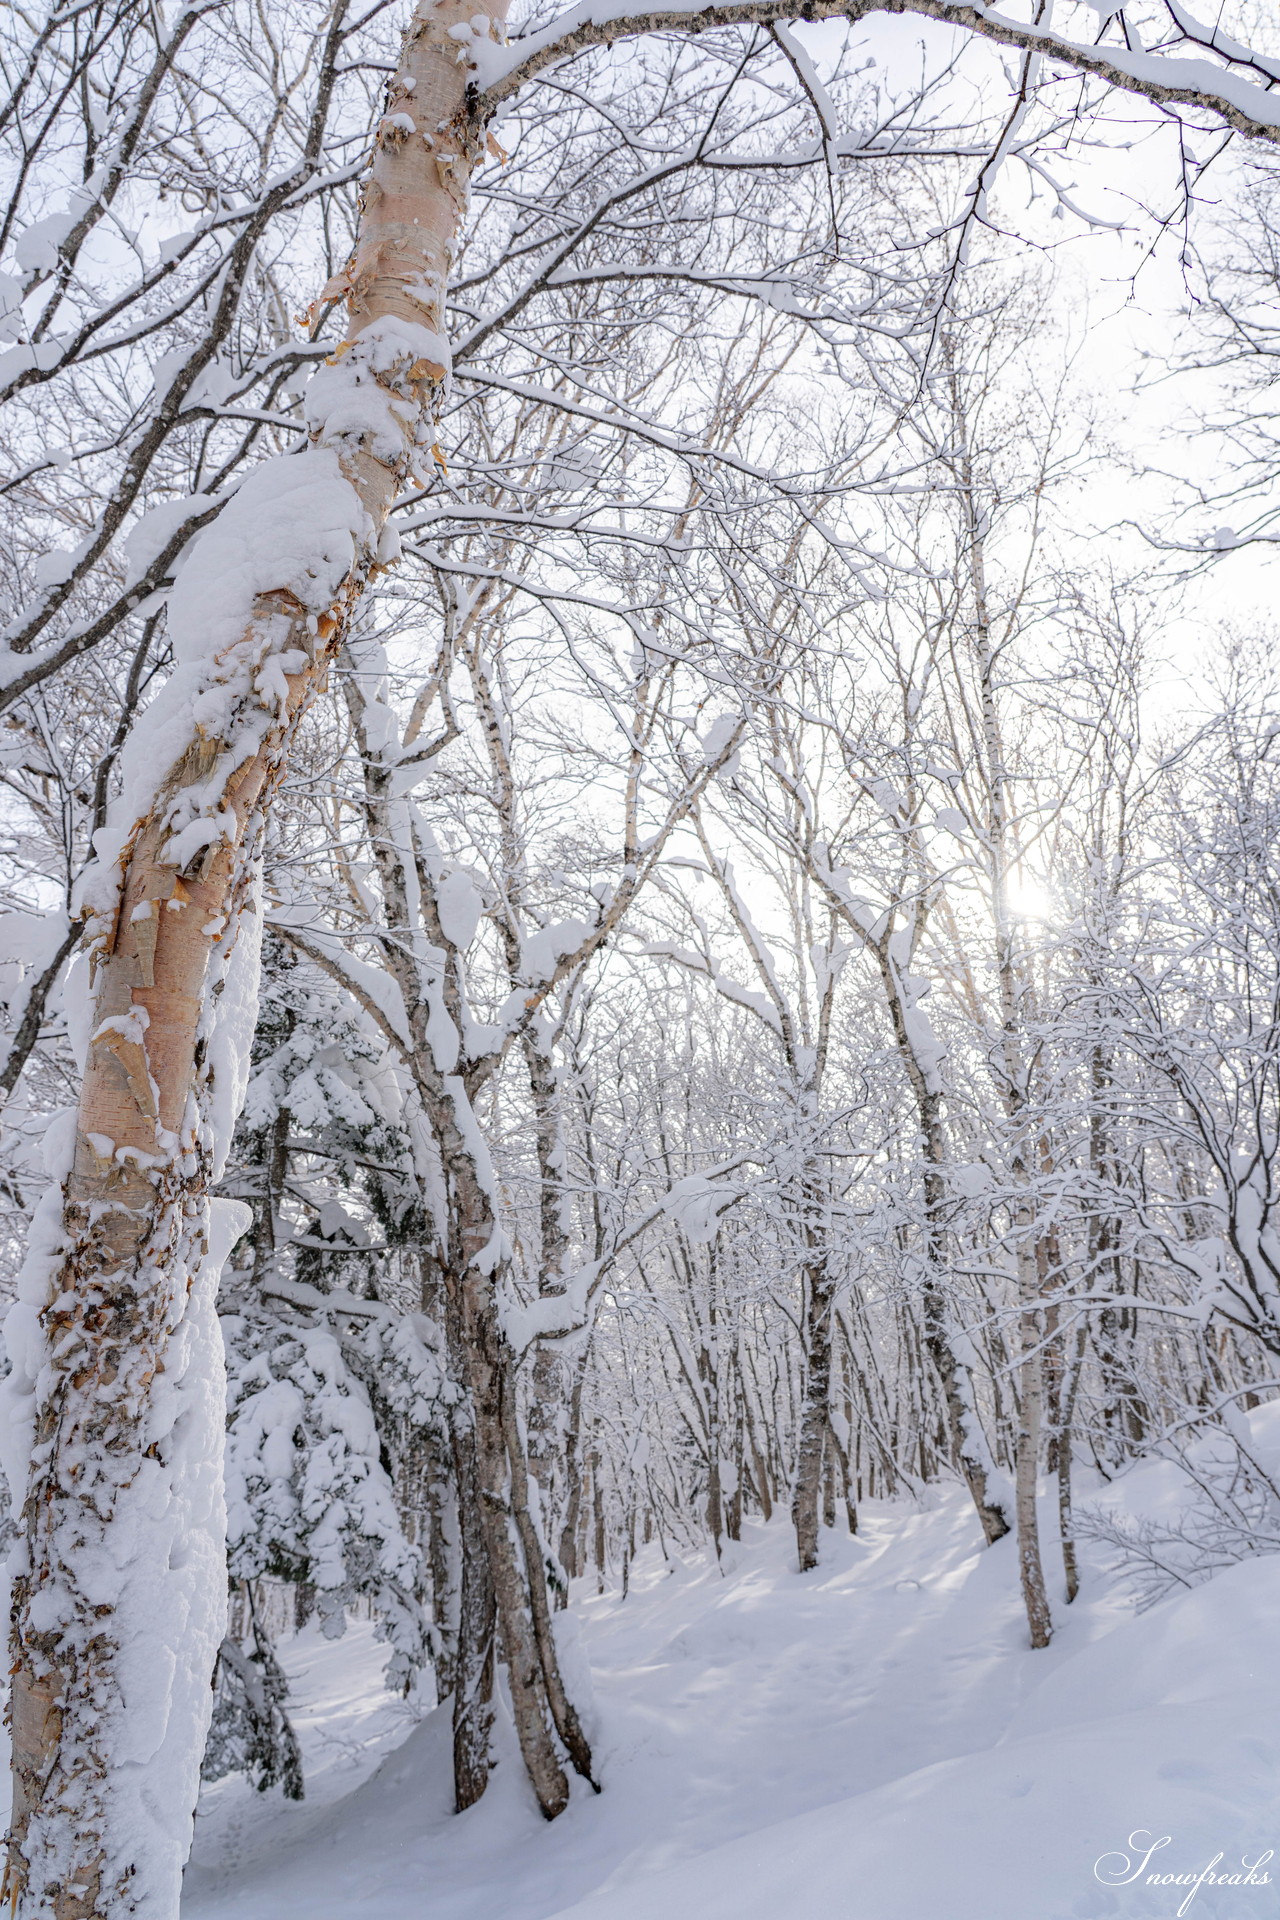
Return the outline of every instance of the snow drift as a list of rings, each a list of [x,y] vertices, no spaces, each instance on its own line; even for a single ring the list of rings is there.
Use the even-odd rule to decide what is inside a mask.
[[[346,1729],[346,1780],[322,1776],[318,1806],[253,1805],[244,1787],[223,1781],[203,1817],[183,1915],[192,1920],[553,1920],[796,1920],[824,1914],[872,1920],[1146,1920],[1180,1912],[1231,1920],[1275,1912],[1279,1674],[1273,1652],[1280,1613],[1280,1557],[1255,1558],[1141,1615],[1096,1562],[1075,1606],[1056,1605],[1058,1633],[1047,1652],[1027,1651],[1010,1542],[983,1551],[973,1511],[950,1489],[928,1506],[871,1505],[857,1539],[824,1533],[824,1565],[799,1577],[786,1524],[752,1525],[719,1567],[709,1555],[667,1563],[655,1544],[637,1564],[629,1597],[576,1595],[594,1675],[605,1793],[582,1796],[548,1829],[523,1784],[511,1741],[486,1799],[462,1818],[450,1815],[447,1716],[430,1714],[361,1786],[329,1805],[359,1774],[351,1753],[396,1736],[387,1697],[316,1717],[306,1738],[331,1751]],[[302,1698],[324,1683],[319,1643],[304,1636],[290,1650]],[[1255,1871],[1253,1883],[1186,1885],[1220,1854],[1215,1873]],[[1125,1878],[1147,1844],[1167,1839],[1137,1878]]]

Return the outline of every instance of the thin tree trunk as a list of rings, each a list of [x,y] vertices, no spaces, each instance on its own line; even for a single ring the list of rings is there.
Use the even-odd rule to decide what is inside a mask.
[[[1039,1333],[1035,1314],[1027,1311],[1023,1316],[1023,1356],[1019,1370],[1020,1412],[1016,1452],[1016,1509],[1020,1578],[1032,1648],[1041,1649],[1050,1643],[1052,1624],[1040,1553],[1037,1502],[1037,1485],[1042,1417],[1042,1385],[1040,1356],[1036,1349]]]
[[[754,1421],[744,1382],[743,1403],[747,1443],[749,1447],[753,1466],[753,1478],[765,1523],[772,1519],[772,1501],[768,1470],[758,1448]]]
[[[493,1717],[494,1648],[496,1619],[494,1595],[481,1509],[482,1501],[473,1427],[464,1414],[455,1416],[453,1435],[454,1471],[457,1489],[461,1562],[461,1586],[454,1672],[452,1727],[455,1808],[460,1813],[479,1800],[487,1787],[491,1765],[491,1737]]]
[[[858,1514],[850,1467],[849,1452],[832,1423],[829,1427],[828,1444],[833,1454],[835,1466],[839,1473],[840,1489],[844,1504],[848,1531],[851,1536],[856,1536],[858,1529]],[[830,1525],[835,1526],[834,1505]]]
[[[742,1399],[742,1384],[739,1378],[735,1409],[734,1429],[733,1486],[726,1516],[726,1530],[729,1539],[734,1542],[740,1541],[743,1509],[743,1483],[745,1468]]]
[[[705,1518],[717,1558],[721,1556],[724,1525],[723,1520],[723,1503],[719,1457],[715,1450],[713,1436],[712,1449],[708,1454],[708,1473]]]
[[[1057,1473],[1059,1525],[1064,1571],[1066,1603],[1071,1604],[1079,1592],[1079,1572],[1072,1517],[1072,1442],[1074,1415],[1086,1344],[1086,1327],[1083,1320],[1078,1329],[1074,1352],[1060,1405],[1057,1441]]]
[[[959,1355],[948,1312],[944,1287],[945,1255],[943,1222],[947,1196],[945,1178],[948,1154],[941,1090],[918,1056],[906,1010],[901,972],[891,958],[887,939],[875,950],[897,1046],[916,1104],[925,1151],[925,1216],[922,1235],[924,1341],[942,1390],[952,1465],[963,1475],[989,1546],[1010,1532],[1010,1521],[992,1487],[992,1464],[975,1401],[971,1371]]]
[[[602,1485],[600,1473],[601,1458],[597,1450],[591,1456],[594,1532],[594,1553],[597,1571],[597,1590],[601,1595],[604,1591],[607,1556],[607,1546]]]
[[[435,1426],[424,1437],[426,1456],[427,1562],[430,1575],[433,1625],[435,1630],[434,1668],[437,1697],[442,1700],[456,1693],[458,1680],[459,1642],[464,1568],[460,1484],[456,1455],[457,1435],[450,1431],[447,1442]],[[419,1255],[421,1311],[444,1329],[451,1373],[457,1376],[458,1360],[452,1346],[446,1301],[439,1264],[423,1249]]]
[[[1010,1522],[991,1485],[992,1468],[973,1398],[971,1374],[957,1358],[954,1341],[947,1331],[945,1302],[939,1289],[929,1285],[924,1294],[924,1343],[941,1382],[951,1460],[964,1477],[989,1546],[1010,1532]]]
[[[435,1637],[433,1663],[437,1696],[443,1700],[454,1692],[457,1674],[458,1640],[462,1575],[462,1561],[455,1481],[451,1462],[446,1472],[442,1449],[431,1453],[426,1491],[427,1529],[426,1555],[431,1584],[432,1619]]]
[[[565,1159],[560,1092],[554,1062],[538,1031],[530,1023],[521,1038],[528,1072],[534,1113],[534,1135],[540,1182],[539,1195],[540,1235],[539,1293],[544,1296],[564,1293],[571,1251],[570,1226],[565,1188]],[[550,1501],[560,1456],[564,1374],[563,1364],[554,1348],[540,1342],[534,1352],[527,1421],[529,1469]],[[518,978],[518,952],[508,957]]]
[[[488,1270],[484,1257],[493,1240],[494,1223],[458,1130],[437,1113],[452,1194],[452,1232],[458,1236],[444,1278],[458,1317],[473,1425],[479,1518],[522,1757],[542,1813],[551,1820],[569,1803],[568,1783],[556,1751],[554,1733],[560,1732],[574,1765],[590,1780],[590,1751],[564,1689],[557,1662],[546,1597],[545,1577],[516,1420],[514,1357],[500,1329],[497,1304],[501,1276]]]
[[[516,1413],[514,1391],[504,1396],[504,1415],[510,1467],[513,1511],[524,1557],[532,1621],[550,1709],[555,1728],[576,1771],[599,1791],[593,1776],[590,1749],[578,1715],[567,1694],[559,1668],[551,1607],[548,1597],[548,1556],[530,1500],[529,1471]]]
[[[806,1380],[801,1416],[792,1512],[800,1571],[807,1572],[818,1564],[820,1506],[823,1460],[829,1417],[832,1329],[833,1283],[825,1261],[810,1267],[807,1278],[806,1345]]]
[[[49,996],[61,973],[63,966],[79,938],[79,928],[72,923],[62,935],[56,948],[40,972],[25,989],[22,1008],[0,1072],[0,1104],[12,1092],[39,1037]]]
[[[992,1464],[975,1401],[971,1371],[958,1356],[941,1280],[945,1259],[942,1220],[947,1197],[944,1174],[947,1152],[940,1096],[927,1086],[917,1067],[913,1083],[926,1150],[924,1255],[926,1276],[923,1301],[924,1341],[942,1388],[952,1464],[963,1474],[989,1546],[1010,1532],[1009,1519],[992,1487]],[[890,997],[901,1021],[900,995]],[[905,1031],[901,1045],[907,1052]]]
[[[569,1400],[569,1415],[565,1443],[566,1507],[559,1545],[559,1558],[568,1580],[579,1577],[585,1570],[579,1547],[579,1528],[583,1505],[582,1409],[586,1372],[586,1350],[584,1346],[576,1360]],[[567,1593],[563,1596],[562,1604],[567,1604]]]
[[[530,1589],[515,1536],[511,1467],[506,1431],[508,1398],[515,1391],[513,1360],[498,1323],[495,1276],[483,1266],[494,1231],[482,1193],[471,1186],[469,1161],[463,1149],[448,1155],[459,1247],[445,1278],[458,1306],[473,1421],[480,1516],[519,1746],[542,1813],[551,1820],[569,1803],[568,1783],[555,1749],[551,1713],[541,1655],[532,1626]]]

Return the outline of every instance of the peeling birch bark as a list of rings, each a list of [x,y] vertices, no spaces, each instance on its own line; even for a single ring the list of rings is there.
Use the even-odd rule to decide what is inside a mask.
[[[208,1232],[207,1188],[234,1121],[209,1056],[218,1000],[246,911],[261,826],[298,722],[318,690],[353,609],[376,566],[392,499],[435,439],[434,412],[449,369],[442,333],[446,286],[485,132],[468,54],[485,20],[500,37],[504,0],[437,0],[414,13],[375,141],[353,260],[326,298],[347,297],[351,336],[308,390],[315,470],[334,500],[350,496],[351,558],[340,578],[323,584],[319,604],[302,581],[311,526],[298,524],[299,552],[280,551],[278,579],[252,581],[232,636],[187,634],[169,706],[164,762],[146,766],[147,742],[134,748],[126,794],[145,798],[96,877],[90,939],[100,979],[60,1222],[31,1266],[19,1384],[34,1441],[23,1509],[26,1563],[14,1582],[11,1637],[14,1802],[5,1890],[18,1920],[174,1919],[207,1714],[183,1664],[203,1659],[202,1643],[164,1641],[144,1602],[151,1583],[163,1616],[171,1568],[146,1562],[174,1472],[162,1414]],[[287,456],[256,471],[257,501],[297,486],[307,470]],[[148,1814],[147,1770],[163,1769],[167,1812]],[[202,539],[233,535],[235,501]]]

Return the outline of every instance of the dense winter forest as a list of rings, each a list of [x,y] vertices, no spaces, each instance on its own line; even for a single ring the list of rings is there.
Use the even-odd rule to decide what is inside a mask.
[[[905,1738],[903,1710],[828,1724],[827,1658],[870,1626],[869,1566],[894,1567],[892,1633],[936,1577],[997,1633],[1017,1698],[1112,1631],[1110,1698],[1155,1646],[1182,1683],[1237,1647],[1250,1787],[1175,1692],[1151,1746],[1171,1783],[1212,1776],[1214,1806],[1275,1811],[1274,1632],[1280,1616],[1280,1229],[1280,671],[1265,613],[1275,519],[1280,33],[1273,15],[1202,24],[1177,0],[1098,4],[732,0],[644,9],[434,0],[64,0],[9,8],[0,23],[1,331],[0,1225],[14,1803],[4,1895],[19,1920],[175,1920],[199,1782],[235,1860],[252,1804],[306,1836],[308,1674],[328,1673],[379,1758],[409,1737],[443,1837],[384,1902],[294,1879],[210,1912],[546,1917],[617,1884],[612,1916],[1035,1920],[1176,1910],[1093,1860],[1172,1819],[1150,1795],[1073,1813],[1078,1877],[994,1888],[979,1854],[946,1894],[883,1877],[852,1906],[759,1859],[645,1892],[644,1873],[1006,1737],[978,1714],[864,1776],[875,1743]],[[664,1633],[706,1668],[661,1767],[705,1833],[661,1841],[589,1676],[616,1636],[622,1671],[658,1673]],[[772,1623],[733,1685],[740,1704],[789,1634],[761,1749],[714,1749],[730,1608]],[[1216,1842],[1260,1877],[1201,1891],[1197,1913],[1263,1913],[1265,1822]],[[1103,1732],[1062,1743],[1077,1783],[1142,1770]],[[1002,1832],[981,1792],[957,1772],[934,1795],[957,1830]],[[409,1836],[422,1822],[388,1763],[359,1791]],[[973,1690],[996,1655],[960,1637],[946,1670]],[[885,1663],[933,1673],[926,1631]]]

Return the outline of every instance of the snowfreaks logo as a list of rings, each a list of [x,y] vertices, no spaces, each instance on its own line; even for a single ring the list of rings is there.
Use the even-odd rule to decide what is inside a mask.
[[[1199,1871],[1174,1872],[1151,1866],[1155,1855],[1171,1844],[1171,1835],[1155,1838],[1145,1830],[1135,1830],[1126,1843],[1131,1852],[1114,1851],[1100,1856],[1093,1866],[1094,1877],[1104,1886],[1115,1887],[1136,1884],[1187,1889],[1176,1911],[1177,1916],[1186,1916],[1201,1886],[1263,1887],[1271,1884],[1271,1875],[1264,1869],[1273,1857],[1273,1849],[1265,1849],[1253,1862],[1244,1856],[1238,1869],[1218,1870],[1225,1856],[1220,1851]]]

